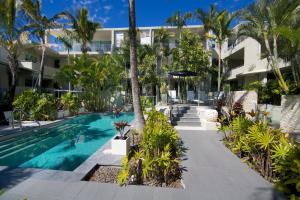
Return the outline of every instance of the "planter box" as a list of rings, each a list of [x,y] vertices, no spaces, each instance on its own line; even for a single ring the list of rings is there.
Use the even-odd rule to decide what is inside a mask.
[[[112,154],[119,155],[127,155],[129,151],[130,146],[130,142],[129,137],[126,137],[125,141],[124,139],[118,139],[119,136],[115,136],[115,137],[111,142],[112,150]]]
[[[296,132],[300,129],[300,95],[283,95],[281,101],[281,109],[282,107],[281,113],[280,128],[285,132],[291,133]]]
[[[161,94],[161,101],[163,105],[166,105],[167,103],[167,94]]]
[[[66,117],[68,117],[70,114],[68,110],[64,111],[66,110],[61,110],[57,111],[57,118],[60,119]]]
[[[86,112],[85,108],[83,107],[79,108],[79,109],[78,113],[81,114]]]

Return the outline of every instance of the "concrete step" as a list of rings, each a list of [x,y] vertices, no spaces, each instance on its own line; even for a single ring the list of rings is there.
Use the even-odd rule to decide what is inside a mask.
[[[186,113],[182,115],[182,117],[187,118],[199,118],[199,115],[195,113]]]
[[[197,110],[187,110],[187,112],[185,113],[190,114],[194,114],[198,113]]]
[[[200,127],[201,126],[201,122],[184,122],[178,121],[177,124],[179,126],[187,126],[196,127]]]
[[[181,119],[177,122],[200,122],[200,118],[179,118]]]

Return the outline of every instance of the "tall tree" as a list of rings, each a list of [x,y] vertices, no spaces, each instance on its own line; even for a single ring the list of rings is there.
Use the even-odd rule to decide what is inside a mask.
[[[72,35],[68,35],[56,38],[64,45],[64,47],[67,51],[67,64],[70,65],[70,50],[72,49],[72,45],[73,41],[72,33],[69,33]],[[71,82],[69,82],[68,84],[69,92],[71,89]]]
[[[135,116],[135,127],[137,131],[142,132],[145,125],[145,122],[144,117],[142,111],[140,99],[140,89],[138,81],[137,66],[137,42],[136,38],[137,34],[136,27],[135,4],[135,0],[128,0],[129,4],[129,23],[130,27],[129,28],[130,48],[130,70],[132,89],[133,105]]]
[[[8,90],[9,98],[9,102],[11,105],[14,99],[17,82],[19,66],[18,58],[21,52],[21,42],[22,28],[18,27],[17,22],[17,0],[0,0],[0,46],[3,47],[6,52],[9,66],[9,92]]]
[[[291,62],[291,68],[295,85],[298,86],[300,85],[300,34],[300,28],[284,26],[285,27],[279,27],[277,30],[280,35],[283,39],[283,42],[281,42],[280,47],[280,56],[285,58]]]
[[[89,14],[87,9],[85,8],[81,8],[81,9],[77,11],[76,16],[74,16],[70,13],[68,12],[64,12],[64,14],[70,21],[71,19],[72,27],[74,30],[75,39],[79,42],[81,43],[81,49],[82,53],[87,53],[89,49],[88,44],[90,42],[93,40],[94,35],[98,28],[101,28],[101,24],[96,22],[93,22],[89,20]]]
[[[161,74],[161,69],[163,57],[165,54],[165,50],[166,52],[169,48],[169,42],[170,34],[166,29],[162,28],[160,28],[155,32],[154,41],[154,46],[157,46],[156,55],[156,70],[157,76],[160,76]],[[160,81],[158,81],[158,83],[156,85],[156,103],[158,103],[160,98]]]
[[[219,93],[221,89],[221,82],[222,62],[223,64],[222,57],[222,50],[225,40],[233,35],[233,30],[230,26],[237,14],[235,13],[231,14],[226,10],[222,10],[215,19],[215,21],[213,21],[212,30],[215,36],[216,43],[218,44],[219,55],[218,64],[218,89]]]
[[[207,44],[208,39],[212,38],[214,37],[210,35],[210,31],[212,31],[213,25],[216,20],[216,18],[218,14],[217,9],[215,5],[211,5],[209,10],[208,12],[202,9],[197,9],[195,13],[195,17],[202,22],[205,33],[206,46]]]
[[[278,48],[279,41],[279,37],[280,33],[277,32],[278,27],[288,26],[297,15],[299,15],[299,0],[259,0],[241,12],[241,20],[245,22],[240,26],[239,31],[239,35],[244,35],[249,36],[257,40],[262,41],[264,46],[266,49],[267,58],[280,86],[285,93],[289,92],[288,86],[281,72],[279,64],[280,64],[280,60]]]
[[[192,18],[192,13],[190,12],[186,12],[188,13],[181,14],[180,11],[176,11],[178,12],[175,12],[173,16],[169,17],[166,21],[166,23],[172,26],[176,26],[179,33],[179,38],[181,41],[181,34],[183,27],[187,25],[187,21]]]
[[[22,0],[22,9],[24,12],[26,18],[27,16],[28,23],[25,27],[34,35],[32,36],[36,36],[39,41],[39,46],[41,49],[41,54],[40,65],[38,81],[38,90],[41,92],[43,80],[45,64],[45,54],[47,46],[46,45],[47,41],[46,40],[47,32],[51,29],[59,27],[59,25],[56,21],[61,17],[60,15],[56,15],[51,18],[49,18],[42,13],[42,4],[41,0]]]

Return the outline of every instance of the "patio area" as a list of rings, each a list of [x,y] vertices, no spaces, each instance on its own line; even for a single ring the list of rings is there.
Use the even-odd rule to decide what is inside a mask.
[[[210,199],[237,200],[284,199],[275,192],[274,187],[257,173],[251,169],[223,145],[221,139],[221,134],[215,131],[199,130],[178,130],[185,144],[188,149],[186,159],[183,163],[185,170],[183,174],[183,183],[186,189],[178,189],[160,188],[130,185],[125,187],[119,187],[119,185],[80,181],[83,175],[72,172],[68,172],[49,170],[37,170],[5,169],[0,172],[0,183],[1,187],[11,187],[0,199],[7,200],[21,199],[26,198],[31,200],[78,199],[105,199],[109,200],[126,199],[183,199],[187,200],[191,199]]]

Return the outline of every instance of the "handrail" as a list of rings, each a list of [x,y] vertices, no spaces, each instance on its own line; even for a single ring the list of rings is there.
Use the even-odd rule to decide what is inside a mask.
[[[14,113],[18,111],[20,114],[19,123],[20,127],[20,131],[22,131],[22,116],[26,115],[30,115],[21,109],[16,109],[12,111],[12,127],[14,130]],[[40,121],[38,121],[34,119],[33,121],[38,124],[39,128],[41,126],[39,122]]]

